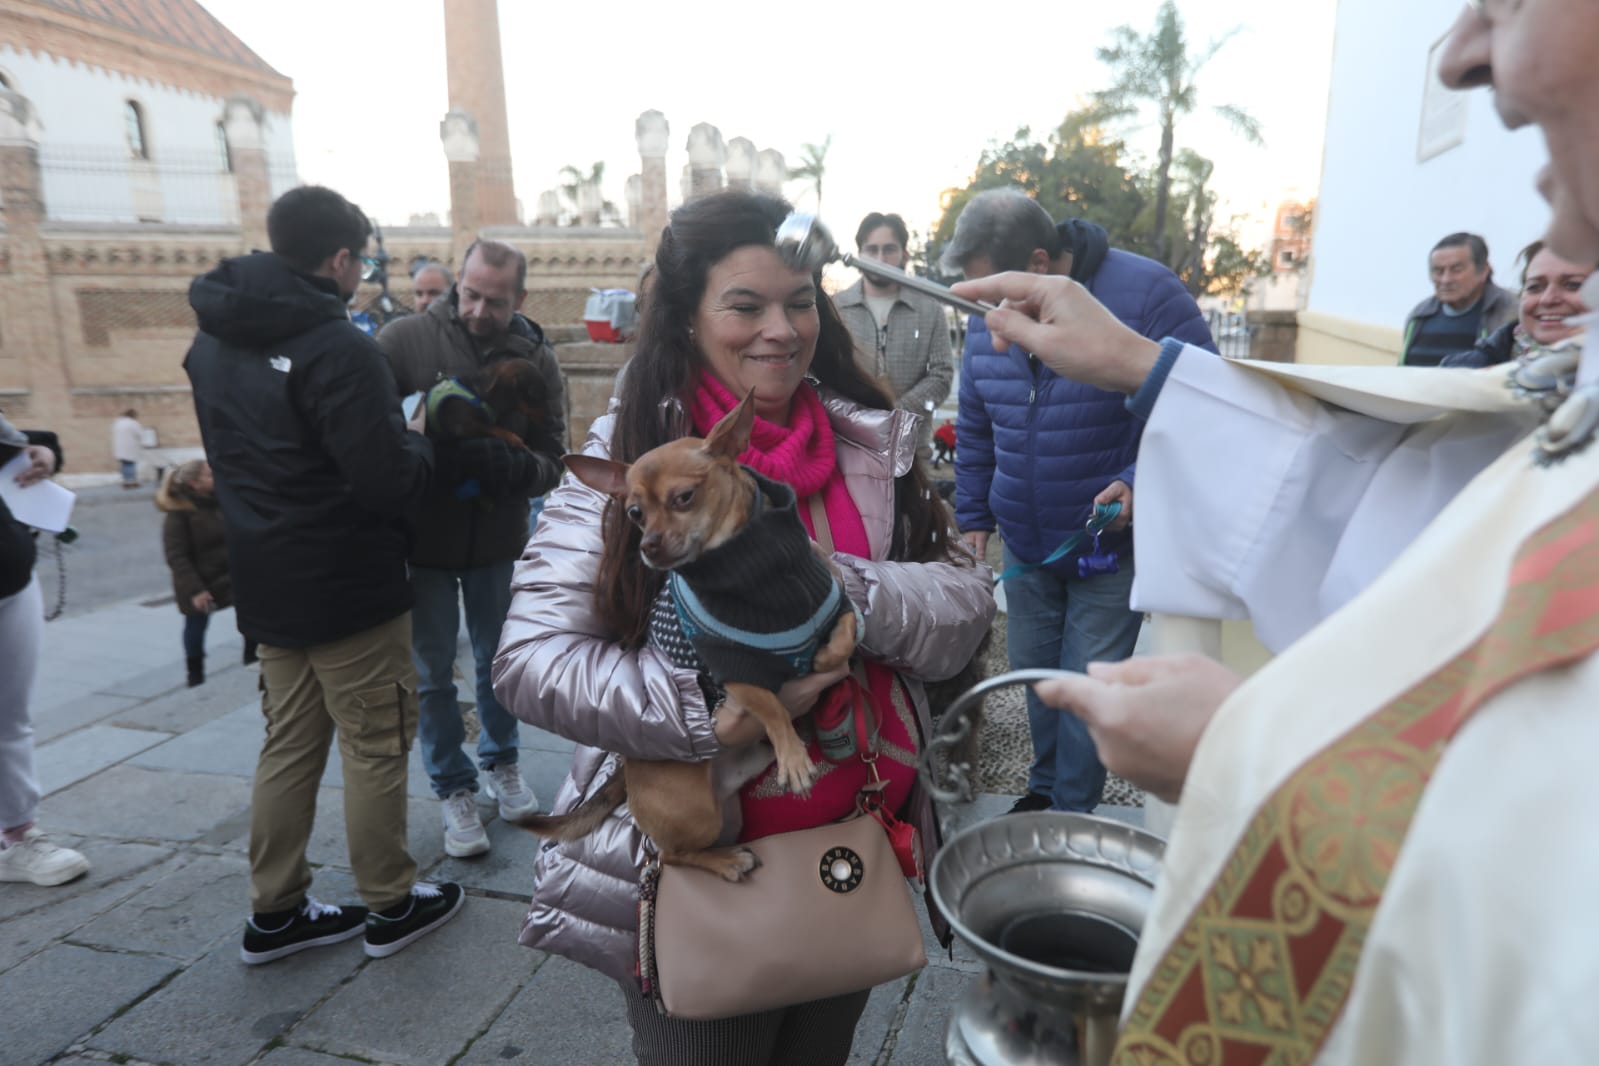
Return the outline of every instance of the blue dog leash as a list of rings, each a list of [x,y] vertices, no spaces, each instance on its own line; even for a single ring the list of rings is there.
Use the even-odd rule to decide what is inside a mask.
[[[1087,537],[1097,538],[1121,513],[1122,504],[1118,501],[1105,504],[1096,504],[1093,513],[1084,530],[1071,535],[1048,556],[1040,562],[1019,564],[1008,569],[994,580],[997,585],[1011,578],[1052,564],[1068,555]]]

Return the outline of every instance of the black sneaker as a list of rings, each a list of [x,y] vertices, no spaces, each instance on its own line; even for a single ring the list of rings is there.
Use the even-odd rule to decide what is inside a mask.
[[[395,953],[444,924],[459,911],[464,901],[464,892],[459,884],[418,882],[413,885],[408,901],[387,911],[401,911],[397,914],[375,911],[367,915],[365,921],[365,954],[373,958],[383,958]]]
[[[1052,807],[1053,802],[1051,797],[1037,792],[1030,792],[1017,799],[1007,813],[1012,814],[1047,810]]]
[[[300,908],[277,929],[269,931],[257,927],[254,917],[248,919],[240,954],[243,962],[252,965],[266,963],[310,948],[332,944],[353,938],[364,930],[368,909],[361,906],[335,906],[323,904],[308,895]]]

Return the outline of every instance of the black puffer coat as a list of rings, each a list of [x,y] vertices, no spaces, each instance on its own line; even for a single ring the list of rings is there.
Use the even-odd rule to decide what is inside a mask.
[[[191,284],[190,299],[201,326],[185,362],[228,533],[228,553],[240,631],[264,644],[299,649],[345,638],[393,619],[413,603],[406,563],[412,545],[412,521],[431,474],[432,447],[423,436],[406,431],[390,366],[372,339],[351,323],[333,280],[300,274],[274,254],[264,252],[229,260]]]

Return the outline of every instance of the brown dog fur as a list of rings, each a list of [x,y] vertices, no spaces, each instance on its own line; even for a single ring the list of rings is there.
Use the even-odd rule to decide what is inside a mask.
[[[527,448],[523,434],[543,429],[547,420],[545,384],[538,369],[527,359],[509,358],[493,362],[472,373],[459,375],[461,383],[483,400],[494,413],[492,421],[485,410],[459,397],[448,397],[439,404],[436,417],[427,427],[429,435],[442,442],[477,437],[496,437],[516,447]]]
[[[589,456],[567,455],[563,461],[582,482],[613,497],[643,531],[639,550],[647,567],[672,570],[729,541],[749,522],[758,488],[736,459],[747,449],[754,418],[753,393],[718,423],[705,440],[682,438],[648,452],[630,465]],[[518,823],[541,836],[570,841],[590,834],[625,798],[639,827],[655,842],[663,862],[702,868],[735,882],[759,865],[753,852],[743,847],[715,848],[722,829],[722,809],[713,789],[710,761],[691,763],[630,759],[601,789],[565,816],[527,816]],[[727,694],[761,722],[776,754],[779,785],[806,795],[817,773],[787,711],[775,693],[755,685],[727,683]],[[856,643],[854,613],[844,610],[824,646],[814,655],[813,672],[828,672],[848,662]]]

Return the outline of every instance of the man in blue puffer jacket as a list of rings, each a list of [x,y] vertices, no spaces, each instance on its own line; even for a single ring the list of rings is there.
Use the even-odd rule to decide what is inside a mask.
[[[997,353],[982,318],[972,316],[968,328],[960,378],[956,461],[956,511],[959,527],[980,558],[996,527],[1004,542],[1008,651],[1012,669],[1044,667],[1080,670],[1090,661],[1118,661],[1131,655],[1143,616],[1131,610],[1133,485],[1142,423],[1126,411],[1124,397],[1061,378],[1019,347]],[[1157,340],[1170,336],[1215,352],[1214,342],[1197,305],[1175,273],[1150,259],[1110,247],[1104,228],[1077,219],[1056,225],[1038,203],[1014,188],[979,193],[965,206],[942,262],[946,271],[962,270],[968,279],[1011,269],[1068,275],[1089,289],[1109,310],[1135,331]],[[1027,793],[1012,811],[1047,809],[1089,811],[1099,804],[1106,773],[1080,720],[1046,707],[1029,691],[1027,699],[1034,754]],[[1121,502],[1121,515],[1099,540],[1100,551],[1119,555],[1119,572],[1079,577],[1078,559],[1094,549],[1091,538],[1054,562],[1038,566],[1088,523],[1096,503]]]

